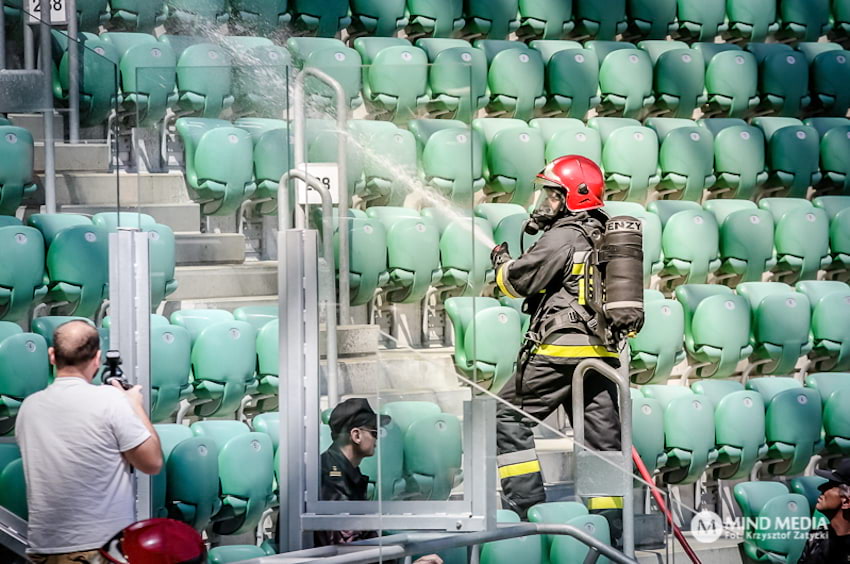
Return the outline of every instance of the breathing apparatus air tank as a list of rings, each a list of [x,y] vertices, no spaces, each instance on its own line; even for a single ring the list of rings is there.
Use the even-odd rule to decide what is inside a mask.
[[[635,334],[642,328],[644,320],[643,297],[643,270],[642,225],[639,219],[628,216],[618,216],[609,219],[605,225],[605,229],[598,255],[598,263],[602,279],[603,296],[601,296],[602,313],[607,327],[607,332],[616,344],[624,338]]]

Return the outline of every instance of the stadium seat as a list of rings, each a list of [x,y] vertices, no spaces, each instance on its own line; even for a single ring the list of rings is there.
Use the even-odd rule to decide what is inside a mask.
[[[309,68],[315,68],[327,74],[339,82],[348,97],[350,107],[355,108],[362,103],[361,95],[362,63],[360,55],[355,49],[346,46],[338,39],[318,37],[292,37],[287,40],[286,46],[293,55],[293,62],[298,69]],[[306,80],[306,92],[312,96],[330,97],[330,92],[327,86],[313,80]]]
[[[628,118],[640,118],[655,101],[653,94],[653,71],[652,62],[647,53],[636,48],[633,44],[624,42],[595,40],[586,42],[586,47],[595,53],[599,62],[599,86],[601,97],[600,115],[616,115]]]
[[[278,411],[266,413],[261,413],[254,416],[251,421],[251,425],[254,431],[266,434],[270,439],[275,453],[278,449],[280,441],[280,415]]]
[[[597,56],[593,51],[583,48],[579,42],[559,40],[535,40],[530,43],[531,47],[540,52],[545,66],[545,90],[548,101],[540,112],[545,115],[563,115],[567,117],[583,119],[591,109],[596,108],[601,101],[598,91],[599,63]]]
[[[602,162],[602,149],[600,136],[598,131],[585,126],[581,120],[573,118],[538,118],[530,121],[529,125],[533,128],[539,129],[545,144],[544,155],[546,162],[550,162],[559,157],[566,155],[580,155],[588,158],[598,164]]]
[[[381,407],[380,412],[390,416],[393,422],[398,426],[402,433],[405,433],[410,426],[415,422],[421,419],[432,416],[439,415],[441,412],[439,405],[429,401],[395,401],[386,403]]]
[[[92,222],[90,218],[81,214],[61,213],[56,214],[33,214],[28,219],[28,224],[32,227],[38,229],[41,233],[46,248],[50,246],[58,234],[63,230],[70,227],[79,226],[91,226]]]
[[[363,170],[365,182],[364,187],[359,195],[366,205],[402,205],[407,195],[417,189],[413,182],[419,182],[417,175],[417,151],[415,137],[410,131],[396,127],[388,122],[369,120],[353,120],[349,122],[350,132],[360,147],[368,148],[363,163]]]
[[[463,449],[461,424],[457,416],[446,413],[420,418],[412,423],[404,433],[404,463],[405,473],[416,485],[416,493],[412,499],[440,501],[448,500],[450,494],[461,474]]]
[[[515,204],[487,203],[475,206],[475,215],[486,219],[493,230],[494,240],[496,244],[508,243],[509,251],[513,257],[517,258],[537,241],[541,235],[532,236],[523,232],[523,223],[528,220],[529,214],[523,207]]]
[[[546,103],[544,84],[545,70],[543,60],[539,52],[517,41],[499,40],[476,40],[474,46],[484,51],[488,64],[488,87],[490,98],[486,111],[493,116],[517,118],[526,121],[533,117],[535,111],[541,109]]]
[[[237,62],[233,67],[233,77],[232,82],[234,101],[232,109],[235,115],[254,115],[262,117],[278,118],[285,114],[290,102],[290,82],[294,76],[291,72],[291,57],[289,51],[282,47],[274,45],[259,45],[239,51],[234,57]]]
[[[841,40],[846,39],[850,33],[850,3],[846,0],[837,0],[832,3],[832,35]]]
[[[793,375],[799,358],[808,355],[812,348],[810,336],[810,307],[808,299],[805,295],[796,293],[792,287],[778,282],[747,282],[737,286],[736,291],[748,300],[752,316],[751,329],[751,343],[753,350],[748,372],[763,375]]]
[[[802,473],[812,456],[821,450],[824,444],[821,435],[821,425],[822,413],[820,396],[817,390],[806,388],[796,379],[784,377],[763,377],[748,380],[746,385],[748,389],[756,391],[762,396],[766,407],[766,437],[769,449],[764,462],[764,468],[770,476],[792,476]]]
[[[225,564],[243,561],[266,556],[267,554],[261,547],[253,545],[230,545],[226,546],[220,546],[210,549],[208,556],[209,564]]]
[[[521,537],[486,543],[481,546],[480,560],[482,564],[514,564],[521,561],[538,562],[544,562],[547,556],[544,551],[544,540],[543,535],[530,535]],[[519,516],[511,510],[497,509],[496,514],[496,520],[498,524],[519,524],[521,521]]]
[[[351,25],[348,32],[354,37],[365,35],[377,37],[391,37],[407,25],[408,19],[405,12],[406,4],[405,0],[384,1],[380,0],[352,0],[350,4],[351,16]]]
[[[643,395],[658,401],[663,411],[665,446],[667,458],[663,467],[659,468],[662,483],[682,485],[693,483],[699,479],[709,465],[716,461],[714,418],[712,401],[695,394],[689,388],[681,386],[648,385],[641,388]]]
[[[633,445],[650,474],[654,474],[658,469],[666,464],[667,456],[665,449],[664,432],[664,421],[663,410],[658,400],[646,397],[636,388],[631,388]]]
[[[780,29],[777,20],[776,2],[772,0],[727,0],[726,12],[728,25],[727,36],[734,40],[756,42],[763,42],[769,34],[773,34]]]
[[[225,23],[229,18],[226,0],[165,0],[168,8],[168,23],[174,27],[181,28],[196,29],[200,26],[210,26]]]
[[[49,281],[46,300],[55,303],[62,308],[61,313],[91,318],[98,314],[104,300],[108,298],[108,248],[107,231],[100,227],[92,225],[79,225],[61,230],[51,242],[46,255],[47,274]]]
[[[247,28],[254,34],[260,36],[267,36],[278,30],[283,26],[289,23],[291,17],[288,11],[288,0],[229,0],[229,4],[235,18],[239,25]]]
[[[765,437],[764,403],[760,394],[750,390],[745,390],[743,385],[733,380],[704,380],[693,383],[691,387],[696,394],[708,397],[714,406],[715,441],[718,453],[718,457],[712,468],[713,479],[735,480],[747,477],[757,462],[768,453]]]
[[[477,296],[481,294],[485,284],[494,280],[494,273],[489,256],[493,246],[493,236],[491,227],[485,219],[474,217],[468,212],[427,208],[421,211],[423,217],[431,218],[436,224],[440,232],[440,259],[441,277],[437,287],[442,302],[448,295],[469,296]]]
[[[814,373],[806,376],[806,386],[817,390],[822,402],[824,438],[826,452],[832,457],[850,455],[850,419],[846,408],[847,402],[850,397],[850,373]]]
[[[5,0],[2,5],[5,17],[5,25],[10,27],[18,24],[24,11],[22,5],[24,0]]]
[[[636,202],[644,202],[650,190],[656,186],[660,180],[660,171],[658,167],[658,143],[656,134],[652,129],[643,126],[636,120],[625,118],[593,118],[588,121],[588,126],[599,131],[603,147],[601,167],[606,181],[606,199],[626,200]]]
[[[419,109],[424,107],[428,100],[427,92],[428,76],[428,59],[423,49],[412,46],[407,39],[386,37],[361,37],[354,40],[354,47],[360,54],[363,64],[363,96],[369,111],[397,122],[406,122],[417,114]]]
[[[716,178],[715,184],[711,189],[714,194],[741,199],[753,199],[756,189],[767,180],[765,141],[762,131],[740,119],[729,119],[716,118],[698,120],[697,124],[714,134],[714,167]]]
[[[688,284],[701,284],[707,282],[708,276],[720,267],[719,250],[719,231],[714,215],[703,209],[695,202],[658,200],[649,204],[648,210],[658,215],[663,228],[661,245],[664,265],[660,273],[664,285],[675,284],[682,282]]]
[[[204,118],[218,118],[221,113],[235,102],[232,90],[232,69],[231,58],[223,48],[209,43],[199,43],[188,47],[178,56],[176,72],[177,76],[178,106],[183,111]]]
[[[289,124],[282,120],[263,118],[241,118],[234,122],[235,126],[244,129],[250,133],[253,141],[253,167],[256,190],[251,197],[255,203],[257,211],[264,215],[277,213],[277,196],[280,178],[292,168],[290,158],[292,153],[290,143]]]
[[[837,281],[802,281],[797,283],[796,290],[808,296],[812,309],[812,323],[811,328],[814,347],[810,355],[811,363],[808,371],[850,371],[850,341],[847,337],[850,333],[850,288],[845,283]]]
[[[405,480],[404,465],[404,430],[393,420],[389,424],[379,428],[379,434],[375,454],[363,460],[360,466],[361,472],[369,478],[368,499],[387,501],[406,498],[408,485]],[[377,482],[380,475],[380,488]]]
[[[519,0],[464,0],[464,15],[466,19],[466,23],[460,34],[466,37],[484,37],[499,40],[508,39],[509,35],[516,31],[519,26],[518,12],[519,8]]]
[[[191,368],[191,338],[187,330],[178,326],[167,325],[150,328],[150,384],[151,388],[150,401],[150,417],[153,422],[159,422],[171,419],[178,407],[181,400],[189,398],[192,388],[189,379]]]
[[[111,27],[118,29],[125,29],[131,32],[138,32],[152,34],[154,29],[165,22],[167,11],[164,0],[145,1],[141,0],[112,0],[109,2]]]
[[[61,325],[68,322],[77,320],[86,322],[93,326],[95,325],[91,320],[83,317],[73,316],[44,316],[35,318],[31,322],[32,332],[43,337],[48,347],[53,347],[53,335],[56,329]]]
[[[814,188],[819,191],[832,192],[850,195],[850,152],[850,120],[843,118],[836,118],[823,117],[819,118],[811,118],[804,120],[805,125],[813,127],[817,131],[820,138],[820,167],[822,176],[820,185]]]
[[[774,233],[773,217],[768,211],[759,209],[754,202],[748,200],[712,199],[704,203],[704,208],[714,215],[719,226],[719,245],[721,265],[717,272],[717,278],[732,286],[740,282],[757,282],[761,280],[763,273],[768,272],[775,266],[773,247]]]
[[[816,42],[822,36],[826,36],[831,27],[830,22],[830,0],[782,0],[778,5],[779,29],[776,34],[779,38],[797,41]]]
[[[377,219],[369,217],[364,212],[356,212],[352,210],[348,219],[350,252],[349,263],[349,274],[350,304],[356,306],[370,303],[378,289],[387,285],[389,281],[389,275],[387,271],[387,232],[382,223]],[[336,266],[337,272],[339,268],[339,244],[337,231],[334,237]]]
[[[485,184],[483,176],[484,140],[479,133],[462,122],[457,120],[420,119],[411,121],[408,128],[416,136],[421,173],[426,182],[455,202],[466,204],[472,201],[474,193],[484,188]]]
[[[26,493],[26,485],[22,458],[19,458],[7,464],[0,472],[0,505],[26,521],[28,518],[28,509]]]
[[[605,516],[580,513],[578,509],[569,508],[565,510],[564,506],[569,505],[584,509],[582,504],[575,502],[555,502],[536,505],[529,510],[529,514],[536,509],[537,513],[537,519],[530,517],[530,521],[541,523],[564,524],[575,527],[607,545],[611,545],[611,538],[609,524]],[[590,549],[587,545],[570,536],[562,535],[544,535],[544,561],[555,562],[583,562],[588,556]],[[555,505],[560,506],[554,511],[547,511],[547,505]],[[571,515],[575,512],[580,514]]]
[[[234,317],[232,313],[226,310],[212,309],[184,309],[176,311],[171,315],[170,320],[171,324],[185,328],[189,332],[193,345],[204,329],[217,323],[230,322],[234,321]]]
[[[787,45],[771,43],[749,43],[745,49],[755,56],[759,71],[759,83],[758,88],[761,105],[759,110],[779,116],[795,117],[812,102],[809,95],[809,70],[807,61],[804,55]]]
[[[663,265],[661,259],[662,231],[661,221],[658,215],[647,211],[641,204],[630,202],[617,202],[607,201],[604,208],[609,217],[615,217],[619,215],[625,215],[640,219],[642,224],[644,283],[647,288],[650,283],[651,275],[659,273]]]
[[[743,296],[738,296],[729,288],[715,284],[686,284],[676,288],[675,293],[677,299],[682,305],[685,316],[685,348],[693,363],[691,370],[697,377],[727,378],[735,373],[738,362],[748,357],[752,352],[752,347],[749,342],[750,332],[750,314],[747,301]]]
[[[0,319],[15,321],[20,321],[28,315],[30,307],[40,301],[47,291],[44,280],[45,266],[45,249],[43,239],[39,231],[31,227],[9,225],[0,228],[0,264],[5,265],[0,271]]]
[[[623,33],[627,29],[626,14],[626,0],[574,0],[573,5],[574,20],[576,25],[572,35],[580,37],[589,37],[599,40],[615,40],[616,36]]]
[[[9,434],[14,427],[14,421],[22,401],[29,395],[47,387],[51,372],[48,360],[47,344],[44,338],[34,333],[23,333],[18,326],[9,322],[0,322],[3,326],[0,330],[0,436]],[[10,325],[18,329],[13,335],[8,332]]]
[[[675,24],[678,28],[673,34],[685,40],[700,42],[713,41],[716,36],[726,31],[725,14],[726,0],[679,0],[677,8],[677,20]]]
[[[403,208],[375,206],[367,209],[367,215],[383,223],[387,237],[387,258],[389,281],[384,288],[386,300],[393,303],[417,303],[424,297],[431,285],[439,282],[441,274],[439,260],[439,232],[433,221],[419,216],[416,211]]]
[[[308,119],[306,125],[306,141],[308,146],[307,153],[308,162],[321,163],[338,162],[338,132],[335,120],[323,119]],[[342,131],[343,136],[349,141],[349,147],[354,148],[346,151],[347,163],[347,185],[350,197],[355,194],[362,193],[364,188],[363,171],[365,161],[381,161],[385,156],[376,153],[369,147],[353,145],[358,139],[348,136]]]
[[[711,133],[690,120],[673,118],[650,118],[644,123],[656,132],[660,144],[658,164],[661,170],[661,180],[656,190],[661,198],[678,199],[699,202],[702,198],[704,191],[712,186],[716,180],[713,169],[714,159],[714,139]]]
[[[774,241],[776,264],[774,268],[774,278],[780,281],[791,280],[813,280],[817,278],[818,270],[828,267],[831,263],[829,251],[829,219],[826,211],[814,207],[809,201],[799,198],[765,198],[759,201],[759,207],[768,211],[773,215],[775,227]]]
[[[289,9],[292,16],[292,22],[296,29],[307,34],[331,38],[351,24],[348,0],[290,0]]]
[[[533,38],[547,40],[556,40],[570,33],[574,29],[572,2],[565,2],[557,0],[519,0],[519,27],[516,33],[519,39]]]
[[[827,273],[832,278],[847,278],[847,271],[850,267],[850,210],[850,197],[844,196],[822,196],[813,200],[813,204],[827,212],[830,223],[830,249],[832,262]],[[832,276],[835,272],[838,276]]]
[[[438,38],[446,38],[451,37],[461,30],[464,24],[463,13],[463,0],[407,0],[407,12],[409,16],[409,24],[405,31],[409,37],[417,37],[426,36]]]
[[[429,61],[428,80],[429,114],[435,117],[439,116],[469,122],[479,110],[485,107],[488,100],[487,89],[487,64],[486,57],[482,51],[471,46],[468,42],[458,39],[422,38],[416,42],[417,47],[425,51]]]
[[[827,482],[828,480],[819,476],[799,476],[790,480],[790,489],[791,493],[797,493],[804,496],[809,503],[809,506],[815,517],[820,513],[815,509],[817,500],[821,493],[818,489],[819,486]]]
[[[444,306],[454,329],[455,349],[455,367],[463,375],[496,394],[509,379],[513,372],[522,337],[520,315],[516,310],[509,307],[501,306],[496,299],[483,297],[454,297],[446,300]]]
[[[804,198],[807,194],[808,187],[819,183],[821,178],[819,167],[819,142],[817,131],[794,118],[766,117],[756,117],[752,123],[764,132],[768,149],[767,160],[769,176],[763,192],[773,195],[786,195],[793,198]]]
[[[744,117],[759,105],[758,88],[758,65],[752,53],[744,51],[736,45],[711,43],[695,43],[693,48],[702,53],[705,65],[705,80],[707,103],[703,112],[705,117],[726,117],[737,118]]]
[[[537,504],[528,509],[528,521],[534,523],[565,524],[571,519],[578,517],[589,515],[588,509],[582,503],[570,501],[558,501],[556,502],[546,502]],[[544,546],[544,554],[549,555],[553,540],[559,535],[542,535]],[[545,557],[543,561],[547,561]]]
[[[26,129],[9,125],[1,125],[0,130],[0,157],[4,163],[0,170],[0,214],[7,215],[14,215],[21,203],[24,196],[34,193],[36,188],[33,169],[34,163],[34,143],[31,133]]]
[[[850,79],[850,52],[841,49],[838,44],[820,42],[816,43],[801,43],[796,47],[807,57],[810,68],[810,83],[813,108],[827,116],[845,117],[850,106],[850,89],[847,84]]]
[[[113,46],[93,34],[83,34],[80,39],[79,58],[80,62],[79,83],[79,103],[80,125],[86,127],[102,125],[116,108],[118,97],[119,65],[119,54]],[[58,66],[58,74],[54,81],[54,92],[63,100],[68,100],[70,85],[70,59],[67,50],[63,49]]]
[[[257,375],[256,390],[253,385],[249,391],[256,404],[256,410],[265,412],[278,409],[279,371],[279,320],[275,318],[267,323],[257,331],[256,349],[257,353]]]
[[[217,533],[225,535],[240,534],[251,531],[256,528],[264,512],[272,504],[273,466],[274,455],[271,440],[267,434],[250,431],[244,423],[236,421],[200,421],[191,425],[192,432],[196,436],[208,438],[214,440],[218,447],[218,469],[220,485],[221,510],[214,518],[213,530]]]
[[[253,145],[250,134],[241,128],[231,126],[228,121],[197,118],[179,118],[176,124],[177,130],[184,143],[186,179],[196,198],[202,205],[202,212],[208,215],[231,215],[241,206],[242,202],[251,196],[257,188],[253,180]]]
[[[238,308],[233,311],[233,319],[249,323],[258,331],[271,321],[276,321],[278,318],[279,309],[277,305],[256,305],[252,306],[243,306]]]
[[[797,494],[789,494],[785,485],[780,482],[744,482],[735,485],[733,491],[735,499],[740,507],[745,520],[743,552],[746,556],[756,561],[789,562],[796,562],[802,553],[809,531],[808,526],[800,528],[801,518],[810,516],[808,502],[804,496]],[[779,525],[779,523],[788,523],[788,525]]]
[[[677,11],[677,0],[652,0],[648,2],[644,0],[628,0],[626,7],[627,18],[629,27],[625,33],[629,38],[636,37],[652,40],[665,40],[670,33],[674,30]]]
[[[489,199],[514,203],[524,206],[529,205],[534,193],[534,181],[537,175],[545,166],[543,137],[537,129],[531,128],[523,121],[515,119],[480,118],[473,121],[473,128],[480,133],[485,143],[484,177],[487,183],[484,190]]]
[[[678,41],[648,40],[638,43],[638,47],[649,55],[653,68],[653,90],[655,97],[654,112],[676,118],[690,119],[696,109],[707,102],[705,94],[705,66],[700,52],[690,49],[687,44]]]
[[[101,24],[105,24],[109,18],[109,12],[107,4],[107,0],[81,0],[76,4],[76,8],[78,23],[78,30],[85,32],[97,32]]]
[[[524,302],[524,298],[511,298],[503,295],[502,297],[498,298],[501,305],[512,308],[520,315],[520,319],[522,324],[521,329],[521,335],[524,337],[528,330],[530,323],[531,316],[529,314],[522,311],[522,307]]]
[[[661,293],[654,290],[644,290],[644,325],[637,335],[629,339],[631,359],[630,374],[632,382],[636,384],[662,384],[666,382],[675,366],[685,360],[684,343],[684,316],[681,304],[674,300],[665,298]]]

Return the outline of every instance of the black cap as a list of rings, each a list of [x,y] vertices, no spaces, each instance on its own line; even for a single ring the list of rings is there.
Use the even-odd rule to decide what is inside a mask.
[[[329,424],[333,438],[340,434],[346,432],[355,427],[361,427],[374,429],[378,420],[378,416],[373,410],[366,399],[362,398],[350,398],[337,405],[332,411],[329,418]],[[380,415],[380,426],[386,426],[392,419],[386,415]]]
[[[827,479],[830,481],[818,489],[820,489],[828,485],[828,489],[837,485],[842,484],[850,485],[850,458],[842,458],[837,464],[833,470],[815,469],[814,471],[816,475]]]

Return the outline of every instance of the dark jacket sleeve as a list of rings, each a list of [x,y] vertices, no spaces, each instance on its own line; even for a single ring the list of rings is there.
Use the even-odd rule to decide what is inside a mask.
[[[565,273],[572,263],[572,256],[575,243],[579,235],[574,229],[564,228],[557,228],[546,232],[530,249],[517,259],[505,263],[497,268],[496,279],[499,289],[509,297],[518,298],[535,294],[546,288],[555,280],[562,280]]]

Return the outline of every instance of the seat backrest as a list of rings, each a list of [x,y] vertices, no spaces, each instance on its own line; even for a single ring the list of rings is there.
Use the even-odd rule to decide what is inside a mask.
[[[839,390],[850,389],[850,373],[832,372],[828,373],[819,373],[809,374],[806,378],[806,386],[818,390],[823,404],[825,405],[833,394]]]
[[[46,259],[48,274],[52,284],[63,283],[79,288],[80,296],[71,313],[90,318],[97,313],[103,301],[107,296],[108,272],[108,233],[103,229],[93,225],[81,225],[62,230],[53,241],[48,250]]]
[[[490,297],[472,296],[448,297],[444,303],[445,310],[452,323],[454,333],[456,361],[460,364],[465,365],[473,360],[467,356],[467,352],[465,347],[466,333],[471,330],[471,326],[477,312],[490,308],[495,308],[499,306],[498,300]]]
[[[663,410],[657,399],[647,398],[635,390],[632,394],[632,413],[633,443],[649,472],[653,473],[659,466],[659,461],[663,461],[665,457],[664,428]]]
[[[253,306],[243,306],[233,311],[233,318],[238,321],[243,321],[249,323],[258,331],[271,321],[278,319],[279,309],[277,305],[257,305]]]
[[[254,379],[256,364],[256,332],[252,326],[244,322],[230,321],[214,324],[204,329],[195,340],[192,350],[192,362],[194,381],[196,387],[203,381],[209,382],[216,388],[221,387],[220,396],[209,403],[199,405],[195,410],[199,415],[208,416],[214,413],[226,414],[235,412],[239,407],[248,386]]]
[[[170,417],[176,410],[184,394],[188,391],[191,368],[191,335],[185,328],[172,325],[152,326],[150,330],[151,356],[151,388],[156,391],[156,401],[151,404],[151,420],[160,421]]]
[[[273,449],[277,450],[280,440],[280,417],[279,412],[271,412],[269,413],[263,413],[256,415],[252,418],[252,426],[254,431],[267,434],[271,438]]]
[[[232,94],[232,70],[230,57],[224,49],[209,43],[199,43],[188,47],[179,55],[177,65],[177,87],[181,93],[190,92],[205,99],[201,114],[204,118],[217,118],[225,106],[225,99]]]
[[[274,319],[269,321],[257,331],[257,363],[258,375],[262,377],[267,375],[278,376],[279,372],[279,326],[278,319]]]
[[[363,460],[360,466],[361,472],[368,477],[370,482],[374,487],[373,499],[386,501],[394,499],[403,487],[404,465],[404,433],[394,420],[380,428],[378,439],[374,455]],[[379,477],[380,475],[380,487],[378,487]]]
[[[75,226],[85,226],[92,225],[92,220],[84,215],[67,213],[62,213],[58,214],[34,214],[28,218],[28,225],[40,231],[42,235],[45,246],[49,247],[57,235],[64,229]]]
[[[662,248],[666,260],[675,259],[690,263],[687,281],[699,283],[705,282],[713,263],[719,256],[719,232],[717,222],[712,214],[704,210],[695,202],[659,200],[651,203],[647,209],[659,215],[663,226],[662,239]]]
[[[735,259],[747,262],[740,281],[747,282],[761,280],[762,274],[768,270],[768,265],[773,255],[773,243],[774,223],[771,214],[758,208],[752,201],[744,200],[711,199],[704,204],[705,209],[714,214],[719,226],[719,247],[721,260]]]
[[[0,227],[0,263],[7,267],[0,270],[0,288],[8,295],[0,309],[0,319],[18,320],[26,316],[35,299],[35,292],[44,285],[45,248],[41,234],[35,228],[20,226]]]
[[[648,355],[652,356],[655,364],[650,376],[651,382],[663,382],[671,375],[674,366],[678,363],[683,352],[684,324],[684,315],[681,304],[675,300],[664,298],[652,301],[644,297],[644,324],[640,331],[637,335],[629,339],[630,351],[633,358]],[[650,383],[641,378],[640,384]]]
[[[456,416],[442,413],[419,419],[410,425],[404,435],[404,460],[405,470],[416,479],[421,489],[425,486],[422,492],[424,498],[434,500],[447,500],[454,485],[455,478],[461,470],[463,449],[460,422]]]
[[[19,458],[7,464],[0,474],[0,505],[15,514],[22,519],[28,520],[28,508],[26,492],[26,486],[23,463],[23,459]]]
[[[34,393],[47,387],[51,371],[47,353],[48,346],[44,338],[37,334],[31,333],[21,333],[7,337],[0,342],[0,395],[19,401]]]
[[[759,207],[768,211],[773,215],[775,223],[774,245],[778,256],[787,255],[800,259],[800,279],[814,279],[821,265],[821,260],[829,255],[829,218],[824,210],[813,207],[809,201],[796,198],[765,198],[759,201]]]
[[[184,310],[178,310],[171,314],[170,320],[172,324],[185,328],[189,333],[192,338],[193,344],[203,330],[212,325],[222,322],[234,321],[234,317],[232,313],[226,310],[210,309],[188,309]]]
[[[440,408],[436,403],[425,401],[398,401],[384,404],[381,409],[381,413],[389,415],[394,423],[398,426],[402,433],[406,433],[409,427],[418,420],[440,414]]]
[[[735,485],[732,492],[745,517],[756,517],[770,500],[787,494],[788,490],[786,485],[780,482],[772,481],[756,481],[752,482],[743,482]]]
[[[0,169],[0,185],[4,190],[8,187],[21,189],[33,181],[34,152],[34,143],[32,135],[29,131],[23,128],[10,125],[0,125],[0,154],[7,165]],[[13,215],[15,208],[10,211],[5,209],[3,213]]]

